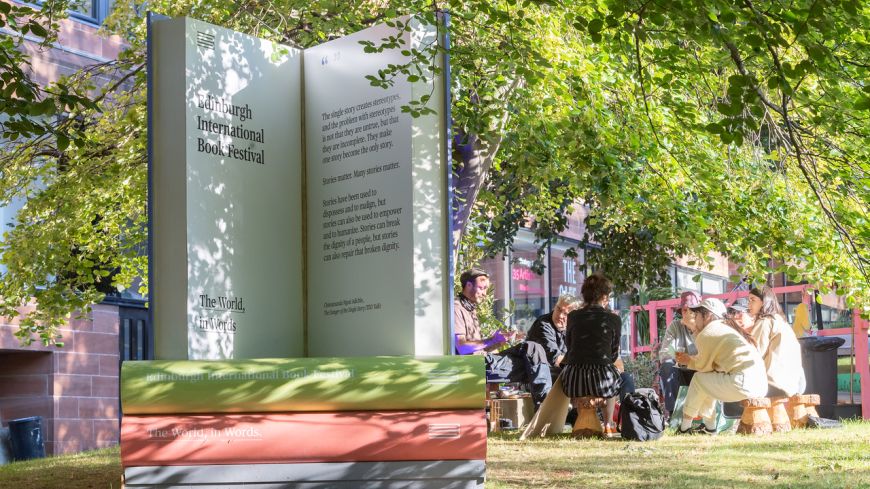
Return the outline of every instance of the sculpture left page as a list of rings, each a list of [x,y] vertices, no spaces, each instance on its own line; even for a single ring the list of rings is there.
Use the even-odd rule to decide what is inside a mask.
[[[218,359],[303,356],[304,350],[303,325],[302,126],[302,64],[300,51],[188,18],[151,20],[149,72],[150,105],[152,236],[152,301],[156,359]]]

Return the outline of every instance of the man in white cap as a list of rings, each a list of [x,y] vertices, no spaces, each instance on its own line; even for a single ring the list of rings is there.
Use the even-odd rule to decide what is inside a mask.
[[[683,411],[683,416],[678,433],[691,433],[715,434],[715,401],[731,402],[765,396],[767,392],[767,377],[764,362],[749,335],[738,327],[723,321],[726,315],[726,306],[719,299],[707,298],[691,309],[695,314],[695,342],[699,354],[691,356],[686,353],[676,353],[677,362],[688,364],[688,368],[696,371],[689,387]],[[702,424],[696,429],[692,428],[693,418],[702,416]]]

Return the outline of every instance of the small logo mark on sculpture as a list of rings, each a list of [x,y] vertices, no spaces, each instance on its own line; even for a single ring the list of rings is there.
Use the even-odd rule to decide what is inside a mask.
[[[197,46],[201,48],[210,50],[214,50],[215,44],[214,46],[215,35],[203,32],[196,32],[196,42]]]
[[[460,437],[461,429],[461,425],[457,423],[455,424],[429,424],[428,435],[430,439],[456,439]]]

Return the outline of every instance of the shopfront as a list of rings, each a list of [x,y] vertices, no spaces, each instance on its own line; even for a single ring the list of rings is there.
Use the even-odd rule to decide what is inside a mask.
[[[581,286],[586,275],[584,251],[577,240],[565,239],[548,247],[544,257],[544,268],[539,274],[535,269],[534,264],[537,257],[537,247],[533,240],[533,234],[527,230],[521,230],[515,239],[513,249],[494,258],[483,261],[482,267],[490,273],[495,299],[494,307],[501,318],[521,331],[527,331],[537,317],[552,310],[559,296],[563,294],[579,295]],[[513,304],[513,315],[508,308]],[[569,252],[573,248],[575,256]]]
[[[580,289],[586,276],[594,271],[586,265],[586,251],[579,241],[579,233],[575,232],[548,247],[545,251],[542,271],[534,266],[537,255],[537,246],[534,242],[534,235],[530,230],[521,229],[515,238],[512,249],[493,258],[484,260],[481,265],[490,275],[494,297],[494,306],[496,313],[505,323],[526,332],[537,317],[552,310],[560,295],[568,294],[580,297]],[[686,265],[686,260],[680,259],[668,268],[674,297],[685,291],[693,291],[701,295],[713,295],[728,292],[727,260],[717,257],[715,265],[710,271],[699,271]],[[616,297],[611,305],[614,310],[627,310],[631,303],[630,295]]]

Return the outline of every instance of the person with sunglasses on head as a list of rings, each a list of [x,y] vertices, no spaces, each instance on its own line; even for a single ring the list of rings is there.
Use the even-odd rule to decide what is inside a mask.
[[[680,316],[674,319],[666,329],[665,333],[658,347],[659,375],[665,407],[668,413],[673,413],[680,385],[689,385],[693,372],[678,364],[675,356],[677,352],[684,352],[693,355],[697,354],[693,333],[694,321],[694,315],[690,308],[699,305],[701,301],[696,293],[688,291],[682,293],[680,297]]]

